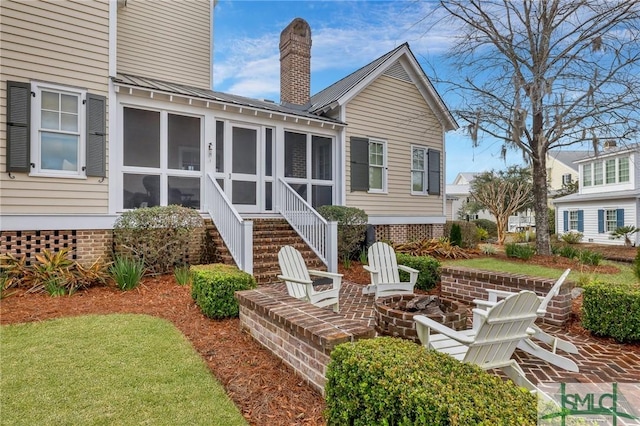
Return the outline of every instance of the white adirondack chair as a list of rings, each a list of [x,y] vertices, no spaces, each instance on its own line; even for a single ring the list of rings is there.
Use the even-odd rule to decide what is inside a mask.
[[[535,342],[530,338],[524,339],[520,342],[517,347],[522,350],[547,362],[569,371],[578,372],[579,368],[574,361],[558,354],[557,349],[570,353],[577,354],[578,350],[576,346],[570,342],[555,337],[544,331],[538,326],[534,324],[532,326],[533,332],[532,337],[545,343],[551,347],[551,351],[542,347]],[[540,317],[544,317],[547,312],[547,307],[552,298],[557,296],[562,285],[571,271],[571,269],[566,269],[560,277],[555,283],[545,297],[539,297],[541,303],[540,304],[536,314]],[[485,289],[488,293],[488,300],[473,300],[477,307],[486,309],[496,304],[499,300],[514,294],[513,292],[489,289]]]
[[[429,348],[446,353],[463,362],[475,363],[485,370],[496,368],[502,369],[516,384],[532,391],[537,391],[535,385],[527,379],[522,369],[511,357],[518,343],[529,336],[528,331],[537,317],[536,311],[540,303],[538,297],[532,291],[523,291],[519,293],[509,296],[487,309],[473,308],[474,320],[478,324],[475,329],[463,331],[456,331],[427,317],[420,315],[414,317],[418,336],[423,345]]]
[[[312,270],[308,270],[301,254],[298,250],[290,246],[283,246],[278,254],[279,264],[282,274],[277,277],[284,281],[290,296],[307,301],[319,307],[324,307],[333,305],[333,310],[339,313],[339,292],[341,285],[342,275],[328,272]],[[319,291],[315,290],[310,275],[332,278],[332,288]]]
[[[397,264],[396,256],[393,248],[389,245],[383,242],[376,242],[369,247],[368,252],[368,265],[364,265],[364,269],[370,272],[371,280],[371,284],[363,288],[363,294],[368,294],[375,293],[375,298],[391,295],[400,294],[412,294],[417,279],[419,271],[415,269],[402,265]],[[399,270],[407,271],[410,275],[410,280],[407,282],[400,282]]]

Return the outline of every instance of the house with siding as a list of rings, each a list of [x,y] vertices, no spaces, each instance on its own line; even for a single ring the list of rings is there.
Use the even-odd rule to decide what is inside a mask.
[[[95,1],[89,3],[5,0],[0,5],[2,77],[0,96],[0,244],[1,250],[30,257],[42,249],[73,248],[76,258],[85,263],[110,253],[113,222],[124,210],[177,203],[200,211],[223,241],[226,252],[242,268],[267,281],[277,267],[274,245],[262,246],[265,233],[271,243],[276,232],[292,234],[331,271],[338,265],[335,251],[336,227],[320,218],[314,208],[328,204],[364,208],[377,238],[398,241],[441,235],[445,218],[444,175],[446,132],[458,126],[407,45],[401,45],[319,93],[310,96],[311,28],[299,17],[283,30],[280,39],[281,73],[281,100],[280,104],[212,91],[212,35],[214,2]]]
[[[603,152],[576,161],[579,171],[579,192],[553,200],[556,210],[556,227],[559,235],[569,232],[582,232],[583,241],[604,244],[624,244],[623,239],[610,239],[610,233],[622,226],[639,226],[640,174],[640,145],[636,144],[622,147],[616,147],[608,144]],[[632,241],[637,244],[639,236],[637,234],[632,237]]]
[[[579,182],[579,168],[576,162],[593,154],[594,153],[586,150],[551,150],[546,155],[549,197],[553,197],[557,194],[564,188],[575,183]]]

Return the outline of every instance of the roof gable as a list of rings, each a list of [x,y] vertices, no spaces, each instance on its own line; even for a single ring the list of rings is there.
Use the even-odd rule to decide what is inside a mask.
[[[413,83],[417,87],[425,101],[433,111],[436,116],[446,130],[453,130],[458,128],[457,123],[422,69],[410,49],[408,43],[405,43],[361,68],[311,97],[307,110],[313,113],[324,113],[346,104],[380,76],[385,75]]]

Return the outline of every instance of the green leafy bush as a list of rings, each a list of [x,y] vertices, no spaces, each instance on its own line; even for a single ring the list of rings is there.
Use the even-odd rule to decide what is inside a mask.
[[[639,246],[636,250],[636,255],[634,260],[633,269],[634,274],[637,279],[640,280],[640,248]]]
[[[621,342],[632,341],[640,341],[640,284],[636,283],[613,284],[596,281],[584,285],[582,312],[582,325],[587,329],[600,336],[610,336]]]
[[[580,250],[570,245],[564,245],[566,246],[562,246],[557,249],[557,253],[559,256],[571,259],[577,258],[579,256]]]
[[[338,222],[338,254],[341,259],[350,259],[358,254],[366,236],[366,226],[368,221],[368,217],[364,211],[360,209],[352,207],[329,205],[318,207],[317,211],[324,218],[329,221],[334,221]]]
[[[426,291],[435,287],[440,280],[439,270],[440,262],[434,258],[429,256],[414,256],[402,253],[396,253],[396,256],[398,264],[404,265],[418,270],[419,272],[415,288]],[[409,273],[404,271],[400,271],[400,281],[409,281]]]
[[[511,243],[505,244],[505,253],[507,256],[524,260],[529,260],[534,256],[536,251],[534,247],[527,244]]]
[[[396,338],[382,337],[338,345],[332,352],[327,372],[325,417],[328,425],[470,425],[474,424],[499,425],[536,425],[536,398],[526,390],[486,372],[477,366],[467,363],[462,363],[447,355],[426,349],[412,342]]]
[[[204,227],[204,221],[196,210],[176,205],[134,209],[124,212],[115,222],[113,231],[115,254],[143,260],[148,273],[157,274],[169,272],[174,265],[186,263],[190,242],[195,229]]]
[[[477,245],[479,240],[478,238],[477,229],[476,225],[472,222],[462,221],[449,221],[445,223],[444,231],[444,235],[449,236],[450,244],[465,248],[475,248]],[[461,236],[460,243],[456,244],[451,238],[451,234],[453,230],[454,225],[456,225],[460,228]]]
[[[458,246],[462,246],[462,233],[460,225],[457,223],[453,223],[451,227],[451,230],[449,235],[449,239],[452,245]]]
[[[602,261],[604,257],[601,253],[596,252],[589,250],[580,250],[577,257],[578,261],[583,264],[587,265],[598,266]]]
[[[256,288],[256,282],[253,276],[245,272],[241,271],[235,266],[220,264],[211,264],[209,265],[201,265],[191,266],[192,282],[192,288],[191,292],[193,299],[207,317],[214,319],[221,319],[231,317],[237,317],[239,313],[239,306],[237,301],[234,296],[235,291],[247,290]]]
[[[495,238],[497,237],[497,225],[495,222],[488,219],[477,219],[473,221],[472,222],[477,226],[475,227],[483,229],[487,231],[490,237]]]
[[[489,238],[489,234],[488,231],[482,228],[477,227],[476,230],[476,236],[479,242],[480,241],[485,241]]]
[[[575,244],[579,243],[582,239],[583,238],[583,234],[581,232],[571,231],[570,232],[566,232],[560,236],[561,240],[568,244]]]
[[[137,259],[125,256],[116,256],[112,265],[110,266],[109,271],[119,289],[124,291],[136,288],[139,284],[141,279],[144,274],[145,270],[144,262],[140,259]]]

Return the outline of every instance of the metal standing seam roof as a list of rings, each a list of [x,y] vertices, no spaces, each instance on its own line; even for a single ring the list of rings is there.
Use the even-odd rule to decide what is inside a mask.
[[[372,73],[390,57],[409,44],[405,43],[396,48],[361,68],[348,75],[335,83],[319,92],[311,97],[309,102],[306,106],[306,110],[314,112],[322,110],[340,98],[347,93],[354,87]]]
[[[115,84],[146,89],[165,93],[191,97],[200,99],[243,107],[247,107],[267,111],[291,115],[316,120],[325,121],[329,123],[344,125],[341,121],[305,111],[302,107],[298,107],[286,105],[282,105],[272,102],[249,98],[201,88],[154,79],[134,75],[118,73],[116,77],[110,77]]]

